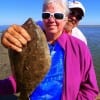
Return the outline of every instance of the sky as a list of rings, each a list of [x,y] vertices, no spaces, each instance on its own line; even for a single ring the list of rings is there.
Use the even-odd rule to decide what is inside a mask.
[[[41,16],[42,8],[43,0],[0,0],[0,25],[7,25],[18,24],[22,24],[30,17],[34,19],[36,21],[41,20]],[[84,6],[86,11],[85,16],[80,22],[79,24],[82,25],[100,25],[100,0],[77,0],[80,1]]]

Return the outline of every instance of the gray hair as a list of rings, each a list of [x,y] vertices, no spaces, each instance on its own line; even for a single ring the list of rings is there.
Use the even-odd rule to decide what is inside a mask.
[[[67,16],[68,16],[69,12],[68,4],[67,0],[44,0],[42,11],[45,11],[45,6],[49,3],[55,3],[57,6],[57,4],[61,6],[62,9],[64,14]]]

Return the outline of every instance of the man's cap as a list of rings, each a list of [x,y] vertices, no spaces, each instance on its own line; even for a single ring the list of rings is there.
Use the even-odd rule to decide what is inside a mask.
[[[74,2],[70,1],[68,3],[69,8],[80,8],[83,12],[85,15],[85,9],[83,5],[81,5],[83,4],[78,1],[72,1]]]

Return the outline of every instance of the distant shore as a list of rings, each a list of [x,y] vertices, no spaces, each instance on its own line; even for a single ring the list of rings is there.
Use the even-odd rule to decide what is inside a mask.
[[[0,79],[6,78],[7,77],[11,74],[11,70],[9,60],[8,53],[7,49],[2,46],[1,43],[1,37],[0,39]]]

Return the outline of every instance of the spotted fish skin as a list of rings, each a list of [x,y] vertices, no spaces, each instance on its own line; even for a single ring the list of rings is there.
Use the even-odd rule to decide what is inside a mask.
[[[31,37],[31,41],[27,43],[27,45],[23,47],[22,53],[21,51],[20,53],[15,51],[11,49],[9,49],[9,55],[12,71],[15,76],[17,84],[18,91],[20,92],[19,100],[29,100],[29,98],[30,94],[34,91],[36,87],[43,79],[47,73],[50,67],[51,61],[50,53],[46,38],[44,33],[40,28],[40,27],[36,25],[34,21],[30,18],[21,26],[29,33],[29,34]]]

